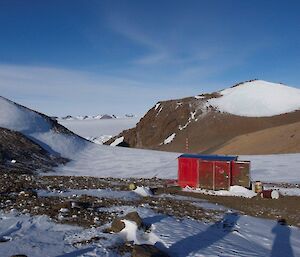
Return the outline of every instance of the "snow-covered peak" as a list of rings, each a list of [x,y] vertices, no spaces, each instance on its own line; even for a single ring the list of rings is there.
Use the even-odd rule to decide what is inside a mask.
[[[28,137],[44,148],[44,149],[53,154],[60,154],[64,157],[71,158],[76,152],[85,147],[87,143],[85,140],[70,132],[66,129],[56,123],[50,118],[13,102],[0,96],[0,127],[6,128],[11,130],[20,132]]]
[[[261,80],[253,80],[255,81],[246,82],[234,87],[220,91],[221,97],[210,99],[209,104],[215,107],[222,112],[230,113],[235,115],[251,117],[264,117],[277,115],[295,111],[300,109],[300,89],[295,88],[280,84],[272,83]]]

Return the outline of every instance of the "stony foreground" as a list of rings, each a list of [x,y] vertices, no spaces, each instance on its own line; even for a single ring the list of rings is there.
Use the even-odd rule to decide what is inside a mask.
[[[239,197],[203,195],[199,193],[185,192],[174,186],[168,186],[168,181],[160,179],[126,179],[58,176],[39,176],[24,174],[2,173],[0,180],[0,208],[5,213],[15,212],[33,215],[46,215],[56,222],[62,224],[76,225],[85,228],[96,228],[104,226],[103,233],[108,234],[118,232],[107,224],[113,224],[126,214],[123,210],[129,206],[135,208],[145,207],[152,210],[156,213],[178,219],[187,219],[209,223],[219,223],[231,208],[236,215],[248,215],[278,220],[287,224],[300,227],[300,213],[299,197],[293,196],[282,196],[278,200],[264,199],[257,197],[249,199]],[[145,245],[139,248],[131,242],[124,242],[123,244],[117,243],[111,247],[112,251],[122,255],[126,253],[135,256],[145,256],[140,254],[145,246],[150,251]],[[150,187],[153,195],[140,196],[129,189],[131,185]],[[91,244],[100,240],[108,239],[104,236],[94,236],[73,242],[74,246]],[[143,228],[146,232],[150,227],[147,222]],[[231,225],[220,223],[226,227]],[[159,255],[144,255],[148,256],[161,256]],[[5,245],[5,239],[2,238]]]

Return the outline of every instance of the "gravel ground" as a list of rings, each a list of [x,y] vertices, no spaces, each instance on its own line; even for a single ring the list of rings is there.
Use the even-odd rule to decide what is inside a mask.
[[[195,205],[195,201],[207,201],[215,204],[222,205],[248,215],[272,219],[286,219],[289,224],[300,227],[300,212],[299,197],[283,196],[277,200],[269,199],[263,199],[256,197],[249,199],[238,197],[204,195],[199,193],[184,192],[176,187],[166,187],[167,180],[155,179],[127,179],[105,178],[81,177],[53,176],[41,176],[2,172],[0,179],[0,210],[9,211],[15,209],[23,213],[29,213],[33,215],[45,214],[58,222],[72,224],[87,227],[100,226],[110,222],[120,214],[115,212],[105,211],[105,209],[118,206],[141,206],[152,209],[159,213],[174,216],[178,218],[190,218],[203,221],[216,221],[223,214],[225,210],[206,209]],[[155,195],[148,197],[140,197],[136,199],[126,199],[95,197],[84,195],[74,195],[66,197],[61,196],[41,197],[37,195],[36,190],[60,190],[62,191],[72,189],[106,189],[120,191],[128,191],[131,183],[141,186],[147,186],[152,188]],[[181,198],[185,196],[190,198]]]

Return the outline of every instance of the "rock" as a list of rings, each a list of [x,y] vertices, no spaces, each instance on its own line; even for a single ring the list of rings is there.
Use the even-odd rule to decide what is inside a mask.
[[[125,219],[127,220],[134,221],[137,225],[139,229],[142,227],[143,223],[141,218],[137,212],[131,212],[121,218],[117,218],[114,220],[113,220],[110,231],[115,232],[113,233],[117,233],[119,232],[125,228],[125,226],[124,222],[121,221]]]
[[[163,252],[157,248],[155,246],[146,244],[141,244],[143,245],[135,245],[133,246],[132,257],[169,257],[169,255]]]
[[[119,218],[115,218],[117,219],[113,220],[110,230],[111,231],[115,233],[117,233],[124,229],[125,227],[125,226],[124,222],[120,221],[123,219]]]
[[[12,257],[27,257],[27,255],[19,254],[15,255],[10,256]]]
[[[23,198],[32,197],[36,197],[38,196],[36,191],[32,190],[25,190],[27,191],[22,191],[17,195],[22,198],[25,197]]]
[[[131,212],[126,215],[124,216],[126,217],[122,218],[128,220],[133,221],[137,224],[138,228],[141,228],[143,224],[142,221],[142,220],[138,213],[136,212]]]

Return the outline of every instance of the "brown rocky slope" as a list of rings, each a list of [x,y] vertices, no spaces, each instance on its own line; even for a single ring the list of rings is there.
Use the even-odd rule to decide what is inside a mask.
[[[170,151],[184,152],[215,153],[224,154],[228,153],[243,154],[263,153],[265,154],[298,152],[300,149],[286,145],[289,141],[292,146],[294,144],[293,140],[287,141],[285,137],[278,137],[278,132],[273,131],[268,134],[268,130],[277,127],[300,122],[300,110],[267,117],[252,117],[240,116],[224,112],[220,112],[217,108],[209,104],[209,99],[221,97],[220,93],[216,92],[211,94],[204,94],[199,96],[159,102],[147,112],[134,129],[126,130],[106,143],[111,144],[117,138],[124,137],[123,142],[119,145],[123,146]],[[245,141],[240,141],[237,137],[248,134],[252,134],[252,144],[245,144]],[[264,135],[267,136],[269,141],[274,143],[273,148],[264,144]],[[265,130],[258,141],[254,139],[259,135],[252,133]],[[176,134],[169,144],[165,140],[173,134]],[[231,147],[223,148],[229,141]],[[233,147],[243,143],[243,148]],[[298,127],[294,126],[298,133]],[[257,153],[256,149],[261,149]],[[280,130],[284,133],[284,129]],[[188,140],[188,148],[186,145]],[[234,86],[239,86],[240,84]]]
[[[23,173],[32,173],[37,170],[44,171],[51,170],[51,168],[56,166],[59,164],[65,163],[67,159],[51,155],[37,144],[22,134],[18,132],[13,131],[4,128],[0,128],[0,171]]]

